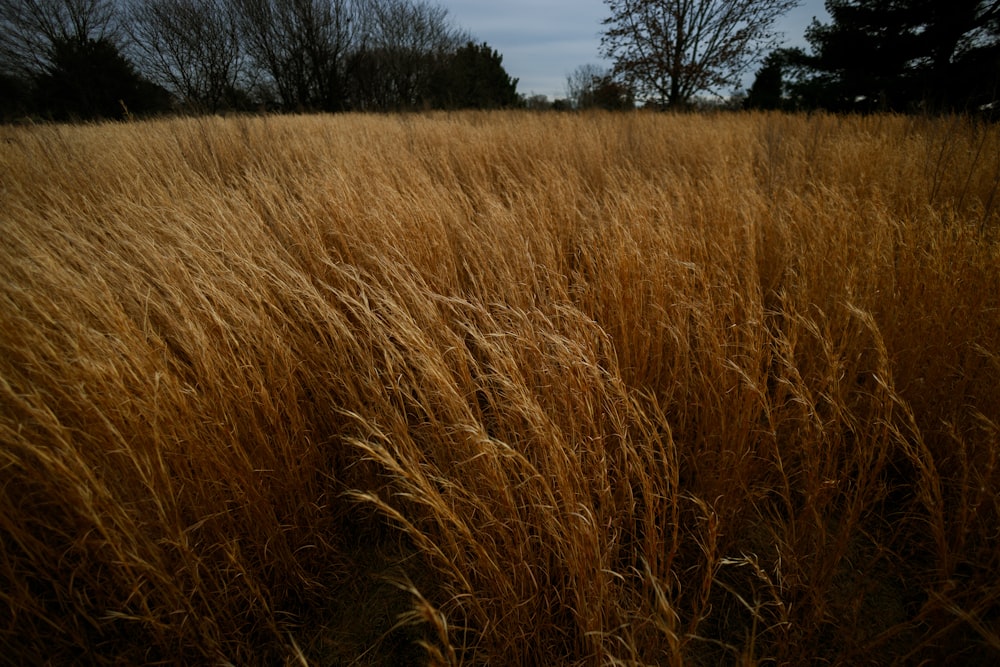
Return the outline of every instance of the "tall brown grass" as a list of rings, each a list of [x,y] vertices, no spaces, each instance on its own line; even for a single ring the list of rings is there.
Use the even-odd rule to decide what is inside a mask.
[[[137,124],[2,129],[0,140],[0,661],[8,663],[437,664],[973,664],[1000,658],[1000,130],[965,119],[759,115],[541,115],[498,113],[175,120]]]

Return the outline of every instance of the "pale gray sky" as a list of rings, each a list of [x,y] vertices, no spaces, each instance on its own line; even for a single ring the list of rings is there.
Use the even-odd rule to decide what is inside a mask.
[[[518,92],[526,95],[545,94],[551,99],[565,96],[566,77],[581,64],[610,65],[599,57],[602,22],[608,12],[603,0],[438,0],[439,4],[447,9],[454,23],[470,32],[478,42],[485,41],[503,55],[505,69],[510,75],[519,79]],[[821,0],[803,0],[802,4],[787,15],[779,27],[790,45],[805,45],[803,34],[814,15],[822,21],[829,20]]]

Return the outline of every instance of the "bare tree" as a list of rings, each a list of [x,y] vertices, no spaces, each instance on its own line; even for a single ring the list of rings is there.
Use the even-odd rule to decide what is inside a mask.
[[[189,108],[212,111],[234,106],[238,101],[234,98],[247,76],[246,58],[241,48],[233,4],[227,0],[132,0],[129,7],[128,29],[140,67],[146,75],[170,89]]]
[[[119,41],[119,21],[114,0],[0,0],[0,67],[10,72],[23,76],[31,76],[51,67],[56,45],[72,43],[83,43],[89,40],[110,42],[117,46]]]
[[[448,54],[452,54],[471,39],[468,33],[452,27],[446,8],[421,0],[368,0],[364,5],[364,14],[368,19],[364,39],[355,59],[356,82],[359,90],[359,106],[380,109],[414,108],[429,98],[437,68]]]
[[[357,3],[346,0],[231,0],[239,10],[241,34],[248,53],[286,109],[305,108],[331,110],[342,108],[345,102],[345,62],[354,44],[357,28]]]
[[[605,31],[602,40],[602,52],[615,62],[615,73],[623,77],[640,96],[673,107],[686,105],[696,93],[705,91],[716,92],[723,87],[737,85],[741,74],[765,53],[777,46],[776,20],[799,4],[801,0],[605,0],[611,15],[604,21]]]
[[[594,93],[601,80],[610,74],[607,70],[594,64],[585,64],[577,67],[567,78],[566,91],[567,97],[576,109],[584,109],[594,106]]]

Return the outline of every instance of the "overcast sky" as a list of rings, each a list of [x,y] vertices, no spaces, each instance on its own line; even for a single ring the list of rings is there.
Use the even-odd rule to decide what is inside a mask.
[[[478,42],[485,41],[503,55],[505,69],[510,75],[519,79],[517,91],[525,95],[544,94],[551,99],[565,97],[566,79],[578,66],[591,63],[605,66],[609,64],[599,57],[601,24],[608,12],[603,0],[439,0],[439,4],[446,8],[455,24],[471,33]],[[802,5],[788,13],[779,26],[789,44],[805,45],[803,34],[814,15],[824,21],[828,18],[821,0],[803,0]]]

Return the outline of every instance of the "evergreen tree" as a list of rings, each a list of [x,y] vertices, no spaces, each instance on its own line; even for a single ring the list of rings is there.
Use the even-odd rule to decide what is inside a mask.
[[[827,0],[826,7],[833,20],[827,24],[813,23],[805,35],[814,52],[804,61],[815,73],[800,83],[799,91],[817,105],[836,110],[870,111],[881,110],[911,111],[921,109],[971,109],[994,101],[1000,77],[1000,2],[983,0]]]
[[[755,109],[779,109],[785,107],[784,88],[784,72],[785,62],[784,51],[776,50],[767,56],[762,66],[757,73],[744,104],[746,108]]]
[[[124,117],[130,113],[142,113],[166,106],[167,100],[163,91],[139,76],[113,43],[106,39],[88,39],[59,39],[53,43],[50,66],[37,77],[35,83],[35,106],[40,112],[59,120],[115,119]]]
[[[436,106],[447,108],[471,108],[486,109],[503,108],[517,106],[520,100],[516,90],[517,79],[510,76],[503,67],[501,54],[485,43],[479,44],[469,41],[463,46],[447,56],[437,84]]]
[[[31,90],[29,82],[14,74],[6,73],[0,73],[0,121],[8,120],[17,116],[21,116],[29,112],[31,104]]]

